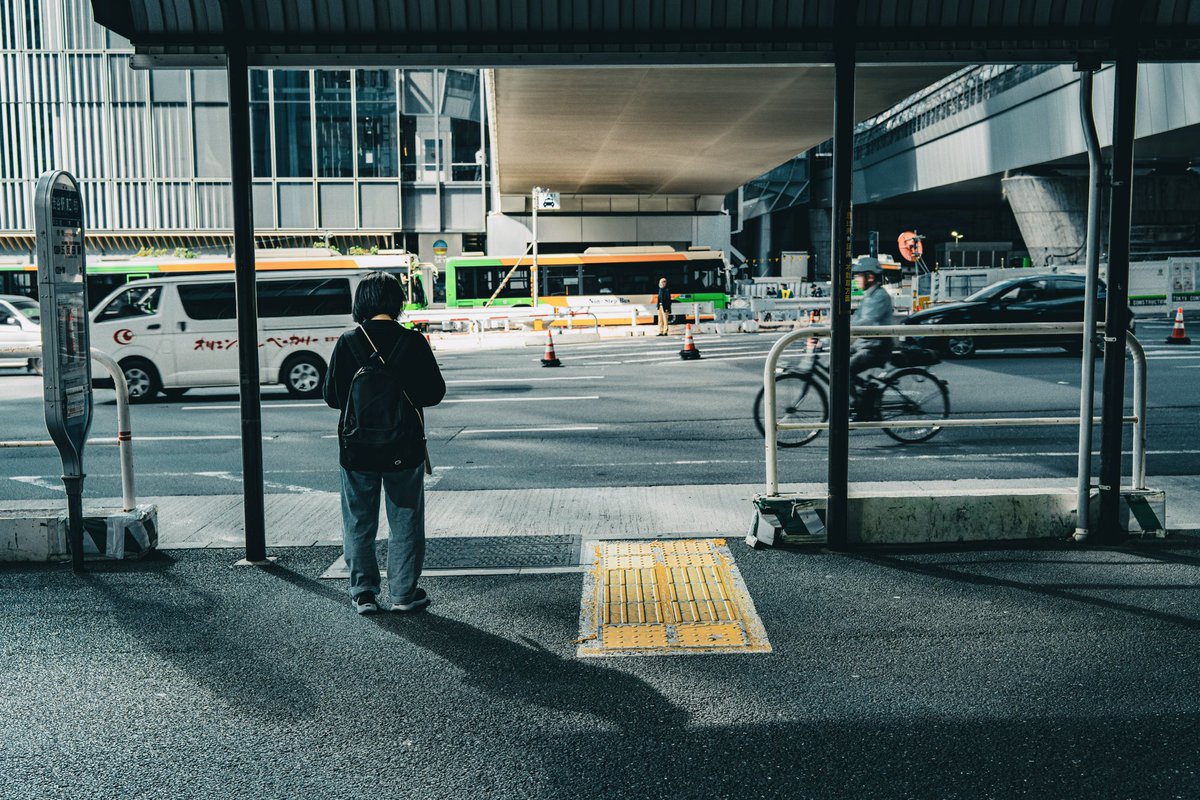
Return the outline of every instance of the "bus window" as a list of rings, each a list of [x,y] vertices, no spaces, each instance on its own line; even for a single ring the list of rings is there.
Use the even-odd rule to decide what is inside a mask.
[[[455,269],[455,279],[458,301],[488,300],[512,267],[502,266],[460,266]],[[524,266],[517,268],[498,296],[502,298],[524,298],[530,296],[529,269]]]
[[[427,306],[426,296],[421,276],[414,274],[408,285],[408,303],[423,307]]]
[[[544,292],[547,296],[576,296],[580,294],[579,266],[574,265],[569,266],[553,266],[541,267]]]
[[[110,302],[98,316],[97,321],[103,321],[142,316],[151,316],[158,313],[162,290],[162,286],[143,286],[131,288],[121,293]]]

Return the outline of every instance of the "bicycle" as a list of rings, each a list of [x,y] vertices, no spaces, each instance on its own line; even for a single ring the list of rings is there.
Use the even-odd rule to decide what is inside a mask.
[[[917,355],[908,350],[894,351],[891,360],[893,368],[881,373],[867,372],[858,390],[864,402],[860,404],[860,418],[876,421],[949,418],[950,408],[948,385],[922,366],[914,365],[912,361],[937,357]],[[809,351],[806,365],[780,367],[776,379],[776,409],[781,423],[828,422],[828,400],[829,372],[815,351]],[[881,428],[888,436],[904,445],[926,442],[942,430],[936,424],[925,427]],[[777,430],[777,446],[785,448],[799,447],[815,439],[821,429]],[[754,404],[755,423],[760,435],[766,436],[763,421],[764,390],[760,390]]]

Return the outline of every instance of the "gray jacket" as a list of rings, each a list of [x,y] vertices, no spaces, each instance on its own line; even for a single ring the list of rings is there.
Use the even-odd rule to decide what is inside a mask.
[[[896,324],[892,298],[881,285],[877,284],[864,293],[858,307],[853,313],[851,322],[852,326],[888,326]],[[886,348],[890,351],[894,346],[894,340],[890,338],[883,339],[871,338],[856,341],[855,347],[861,349],[879,349]]]

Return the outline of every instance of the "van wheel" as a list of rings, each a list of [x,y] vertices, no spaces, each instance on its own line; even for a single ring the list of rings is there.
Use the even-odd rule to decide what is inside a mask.
[[[161,381],[156,369],[148,360],[137,358],[130,358],[119,363],[123,372],[128,388],[130,401],[134,403],[141,403],[153,400],[161,388]]]
[[[312,354],[301,354],[289,358],[281,370],[280,381],[291,395],[306,398],[311,398],[321,396],[326,368],[324,362],[318,357]]]

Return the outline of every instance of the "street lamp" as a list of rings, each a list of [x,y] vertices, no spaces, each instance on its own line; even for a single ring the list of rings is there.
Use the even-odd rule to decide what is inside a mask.
[[[955,230],[950,232],[950,236],[954,238],[956,246],[963,237],[964,235]]]

